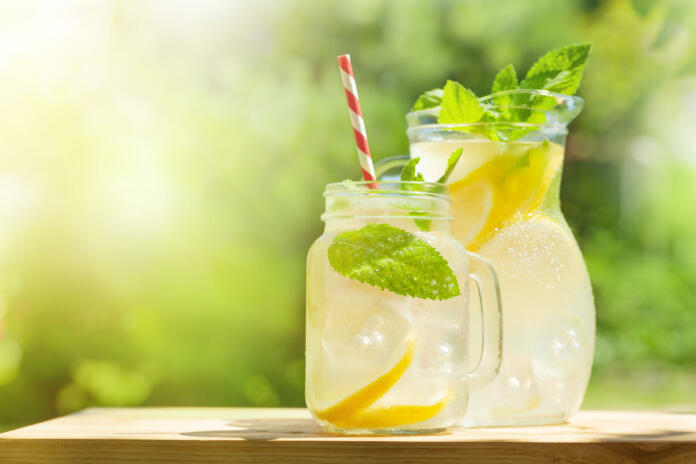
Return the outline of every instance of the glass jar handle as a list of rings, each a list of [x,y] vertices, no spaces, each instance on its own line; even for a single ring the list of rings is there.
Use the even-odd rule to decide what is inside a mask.
[[[479,298],[482,335],[480,357],[473,370],[469,372],[469,390],[475,390],[485,385],[499,373],[502,360],[503,326],[501,296],[498,276],[492,264],[482,257],[472,252],[466,251],[471,260],[487,271],[488,275],[485,279],[480,271],[475,269],[469,273],[469,278],[474,282]]]

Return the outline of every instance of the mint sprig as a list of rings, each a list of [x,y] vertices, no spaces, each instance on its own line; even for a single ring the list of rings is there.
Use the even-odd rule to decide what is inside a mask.
[[[416,168],[421,158],[411,158],[408,162],[402,169],[401,176],[401,181],[408,182],[424,182],[424,177]],[[449,157],[446,169],[442,176],[437,181],[438,184],[445,184],[452,173],[464,150],[460,148],[452,152]],[[432,187],[426,188],[424,184],[406,184],[402,185],[402,190],[413,191],[426,191],[434,193],[439,193]],[[423,231],[430,231],[432,226],[432,221],[429,219],[421,219],[415,218],[414,223]],[[427,213],[416,211],[410,211],[408,216],[426,216]],[[434,188],[439,190],[439,187]]]
[[[461,124],[501,122],[518,122],[543,123],[546,119],[544,111],[550,109],[556,104],[554,99],[542,96],[535,96],[523,93],[496,94],[510,90],[545,90],[572,96],[577,91],[591,48],[591,44],[578,44],[564,47],[550,51],[535,62],[521,82],[518,82],[516,71],[511,63],[498,72],[494,80],[491,90],[494,97],[491,101],[497,108],[482,103],[473,92],[456,82],[448,80],[442,89],[432,89],[421,95],[413,106],[412,111],[416,111],[440,106],[440,110],[438,122],[442,124]],[[456,129],[476,133],[495,140],[514,140],[535,129],[531,128],[507,128],[502,132],[486,125],[480,126],[466,126]],[[527,108],[511,108],[514,106]]]
[[[416,168],[421,158],[417,157],[409,160],[402,169],[400,178],[402,182],[424,182],[424,177]],[[445,171],[442,176],[438,179],[436,183],[443,184],[447,182],[463,153],[463,148],[456,149],[449,155],[447,165]],[[417,184],[407,184],[402,187],[402,189],[410,190],[425,191],[425,187]]]
[[[401,181],[406,182],[424,182],[424,176],[416,170],[416,167],[421,158],[411,158],[408,162],[402,169],[400,177]],[[409,185],[406,185],[403,187],[409,189],[415,186]]]
[[[369,224],[360,229],[340,232],[328,249],[328,260],[334,270],[345,277],[390,291],[399,295],[434,300],[444,300],[460,295],[460,290],[455,274],[444,257],[434,248],[422,239],[413,234],[399,228],[386,224]]]
[[[424,182],[424,176],[416,170],[416,167],[421,158],[411,158],[408,162],[402,169],[401,176],[401,182]],[[426,232],[431,230],[432,225],[432,221],[428,219],[424,219],[414,218],[414,222],[421,230]],[[402,190],[411,191],[424,191],[425,189],[424,185],[416,183],[412,184],[402,184]],[[408,216],[425,216],[426,214],[419,211],[410,211]]]

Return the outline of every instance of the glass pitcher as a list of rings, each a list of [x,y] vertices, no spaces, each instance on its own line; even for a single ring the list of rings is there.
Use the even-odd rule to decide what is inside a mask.
[[[352,434],[381,433],[427,433],[441,430],[459,421],[467,407],[469,391],[488,382],[500,368],[501,338],[500,304],[495,271],[486,261],[467,251],[450,233],[450,199],[444,185],[412,182],[378,182],[374,190],[365,182],[345,182],[327,185],[324,195],[326,200],[325,231],[309,249],[307,265],[306,352],[306,404],[317,422],[328,431]],[[488,304],[485,295],[493,295],[489,305],[481,304],[485,331],[494,335],[479,334],[480,347],[475,369],[469,370],[469,281],[473,282],[478,297]],[[479,265],[476,273],[469,266],[475,262]]]
[[[453,233],[469,251],[476,252],[493,264],[499,275],[505,323],[503,361],[500,374],[485,387],[474,392],[462,425],[532,425],[564,422],[579,409],[590,376],[595,340],[595,311],[590,281],[580,251],[560,209],[559,194],[567,125],[582,109],[582,99],[543,91],[508,91],[503,94],[523,94],[506,100],[537,101],[534,106],[496,106],[498,94],[481,99],[487,108],[497,112],[525,112],[524,123],[505,122],[464,124],[438,124],[439,107],[407,114],[410,156],[420,158],[417,168],[427,180],[437,179],[445,170],[450,153],[461,148],[463,153],[448,182],[452,199]],[[393,158],[377,166],[383,177],[395,174],[405,162]],[[472,310],[471,351],[476,353],[480,323]]]

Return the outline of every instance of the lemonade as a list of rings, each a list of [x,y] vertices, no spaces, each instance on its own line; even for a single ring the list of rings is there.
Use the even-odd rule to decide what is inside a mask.
[[[450,232],[449,197],[438,192],[402,190],[398,183],[382,185],[376,191],[351,183],[328,185],[326,192],[325,231],[309,250],[307,265],[306,363],[306,402],[313,416],[327,430],[345,433],[401,433],[439,430],[454,424],[461,418],[467,406],[469,377],[469,324],[468,305],[470,256]],[[495,359],[500,358],[495,336],[489,347]]]
[[[503,361],[500,374],[485,388],[472,392],[464,423],[471,425],[514,425],[562,422],[579,409],[590,374],[594,348],[595,329],[594,306],[589,278],[579,249],[561,213],[558,197],[563,159],[563,145],[546,140],[502,142],[457,134],[438,141],[416,129],[409,129],[411,157],[420,157],[418,168],[428,181],[442,173],[452,150],[463,148],[463,154],[449,180],[452,199],[453,233],[469,249],[488,259],[498,271],[503,302],[504,326]],[[478,330],[473,329],[469,347],[476,350]]]

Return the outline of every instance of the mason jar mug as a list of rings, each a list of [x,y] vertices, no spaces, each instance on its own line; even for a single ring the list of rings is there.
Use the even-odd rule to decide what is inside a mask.
[[[467,409],[469,391],[485,383],[497,373],[500,363],[502,334],[496,272],[485,260],[467,251],[451,233],[450,199],[443,184],[415,182],[348,182],[328,184],[325,191],[326,210],[322,217],[326,229],[309,249],[307,266],[306,345],[306,403],[314,417],[325,430],[352,434],[433,432],[455,424]],[[483,344],[473,370],[469,368],[469,283],[479,297],[492,296],[481,304],[483,334],[477,338]],[[471,271],[474,261],[479,265],[479,273]]]

